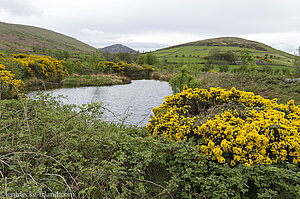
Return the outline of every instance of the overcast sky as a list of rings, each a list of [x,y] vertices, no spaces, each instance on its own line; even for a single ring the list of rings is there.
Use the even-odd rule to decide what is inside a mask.
[[[287,52],[294,53],[300,45],[300,0],[295,0],[0,0],[0,21],[4,22],[31,25],[45,28],[74,37],[95,47],[102,47],[113,44],[120,43],[141,51],[155,50],[163,47],[215,37],[233,36],[262,42]]]

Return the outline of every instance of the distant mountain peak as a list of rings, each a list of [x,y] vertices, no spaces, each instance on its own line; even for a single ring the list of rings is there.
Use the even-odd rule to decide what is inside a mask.
[[[120,44],[113,44],[115,45],[106,46],[108,47],[101,48],[98,50],[109,52],[113,54],[120,53],[118,52],[129,53],[134,53],[138,52],[124,45]]]

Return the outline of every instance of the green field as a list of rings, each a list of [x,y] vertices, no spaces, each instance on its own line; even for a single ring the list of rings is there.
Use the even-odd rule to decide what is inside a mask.
[[[270,65],[274,69],[280,69],[284,67],[288,67],[293,72],[293,65],[294,55],[289,54],[285,52],[278,50],[264,44],[243,39],[237,38],[218,38],[216,39],[204,40],[202,41],[184,44],[163,49],[158,50],[153,53],[162,60],[164,60],[170,63],[178,63],[180,62],[186,64],[203,64],[207,61],[204,57],[209,55],[212,52],[222,52],[222,53],[230,51],[238,55],[240,50],[246,49],[250,51],[254,57],[258,56],[263,57],[267,56],[268,59],[271,60],[271,63],[266,63],[263,65]],[[231,65],[230,68],[231,69],[239,67],[238,65]],[[256,60],[260,60],[257,57]]]

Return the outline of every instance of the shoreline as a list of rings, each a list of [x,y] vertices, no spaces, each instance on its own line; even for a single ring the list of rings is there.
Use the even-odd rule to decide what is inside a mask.
[[[25,83],[27,92],[31,91],[44,90],[60,88],[80,87],[95,86],[110,86],[117,85],[130,84],[132,80],[148,79],[153,80],[166,81],[168,82],[171,76],[169,73],[155,72],[150,75],[150,78],[132,78],[124,76],[122,76],[114,74],[106,74],[102,73],[98,74],[84,75],[73,74],[69,76],[65,79],[58,83],[56,82],[51,82],[43,81],[39,79],[35,78],[25,80]]]

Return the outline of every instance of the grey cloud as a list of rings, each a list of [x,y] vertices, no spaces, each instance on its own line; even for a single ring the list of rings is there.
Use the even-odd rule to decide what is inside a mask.
[[[18,0],[0,0],[0,8],[2,8],[6,11],[14,15],[19,16],[30,16],[32,15],[41,13],[30,1]]]
[[[168,45],[167,44],[159,43],[143,42],[128,42],[126,43],[125,41],[124,45],[126,45],[136,50],[139,50],[140,52],[144,51],[148,51],[152,50],[157,49],[168,47]]]

